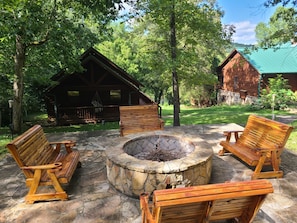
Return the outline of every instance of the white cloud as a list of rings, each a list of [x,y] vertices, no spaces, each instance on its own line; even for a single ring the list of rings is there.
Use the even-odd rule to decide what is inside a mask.
[[[256,44],[255,29],[257,25],[258,24],[254,24],[249,21],[241,21],[243,22],[239,22],[231,23],[236,27],[236,31],[233,37],[234,42],[238,43],[251,44]]]

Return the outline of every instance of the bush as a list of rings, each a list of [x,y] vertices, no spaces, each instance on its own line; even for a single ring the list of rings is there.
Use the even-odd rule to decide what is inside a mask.
[[[252,111],[256,110],[255,111],[264,109],[264,105],[262,103],[261,99],[258,99],[252,103],[250,107],[250,110]]]
[[[291,104],[295,102],[296,102],[296,97],[294,93],[290,88],[288,84],[288,80],[283,78],[281,75],[277,75],[277,77],[275,78],[269,78],[268,80],[269,84],[268,89],[263,89],[261,92],[261,97],[259,101],[257,106],[261,105],[263,105],[259,107],[270,109],[268,108],[272,108],[276,110],[281,110],[286,108]]]

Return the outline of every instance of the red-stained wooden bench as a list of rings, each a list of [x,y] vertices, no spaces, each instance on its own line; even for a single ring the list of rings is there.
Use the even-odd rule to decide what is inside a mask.
[[[149,194],[144,194],[140,195],[140,204],[142,212],[142,223],[205,223],[226,220],[233,220],[234,222],[247,223],[251,223],[258,212],[267,194],[274,192],[272,185],[268,180],[258,180],[239,182],[232,182],[217,184],[213,184],[180,188],[154,191],[152,203],[149,203]]]
[[[123,136],[130,134],[148,131],[163,130],[164,128],[164,122],[163,120],[159,118],[158,109],[158,105],[156,104],[151,104],[147,105],[141,105],[125,106],[121,106],[119,107],[120,115],[120,135]]]
[[[80,166],[79,157],[79,152],[71,149],[75,144],[75,142],[67,140],[59,142],[48,142],[41,126],[39,125],[35,125],[5,146],[8,148],[14,159],[23,172],[26,178],[26,186],[29,187],[29,191],[25,198],[26,203],[34,203],[35,201],[46,200],[65,200],[69,197],[63,188],[62,185],[67,185],[70,181],[77,166]],[[53,192],[39,192],[38,190],[42,186],[52,186],[56,190]],[[65,147],[65,151],[60,150],[62,145]]]
[[[219,143],[224,148],[219,153],[219,155],[224,155],[227,151],[233,154],[250,166],[256,167],[251,179],[264,178],[278,178],[283,176],[283,172],[279,168],[281,160],[281,154],[293,128],[291,126],[259,116],[254,115],[250,115],[243,131],[227,131],[223,133],[226,135],[226,140]],[[272,166],[273,170],[271,171],[262,171],[263,166]],[[234,135],[235,141],[233,142],[230,141],[232,135]]]

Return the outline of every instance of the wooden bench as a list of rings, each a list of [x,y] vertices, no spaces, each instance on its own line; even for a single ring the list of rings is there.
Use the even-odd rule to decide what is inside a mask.
[[[164,129],[164,122],[163,120],[159,118],[158,111],[158,105],[156,104],[151,104],[149,105],[143,105],[125,106],[121,106],[119,107],[120,115],[120,135],[123,136],[130,134],[141,132],[149,131],[162,130]]]
[[[283,176],[283,172],[279,168],[281,160],[281,154],[293,128],[290,126],[279,122],[255,115],[250,115],[243,131],[227,131],[223,133],[226,135],[226,140],[219,143],[224,148],[218,153],[223,156],[225,152],[230,152],[250,166],[255,167],[252,179],[263,178],[271,178],[275,177],[278,178]],[[263,166],[271,166],[273,170],[271,171],[262,171]],[[231,142],[231,135],[234,135],[235,141]]]
[[[26,186],[29,187],[29,191],[25,198],[26,203],[34,203],[35,201],[46,200],[65,200],[69,197],[61,186],[69,183],[74,172],[78,165],[80,167],[79,156],[79,151],[73,151],[72,148],[76,143],[72,141],[52,142],[53,143],[48,142],[41,126],[39,125],[35,125],[24,133],[12,141],[6,146],[23,172],[26,178]],[[52,186],[56,191],[48,192],[44,192],[44,189],[50,189],[39,187],[41,186]],[[60,150],[62,145],[64,145],[65,151]],[[43,189],[42,193],[39,189]]]
[[[272,193],[273,189],[272,184],[267,180],[260,180],[239,182],[232,182],[217,184],[213,184],[180,188],[154,191],[153,196],[153,203],[149,204],[149,195],[145,193],[140,195],[140,205],[142,212],[142,223],[206,223],[214,221],[229,220],[242,223],[248,223],[252,222],[259,210],[267,194]]]

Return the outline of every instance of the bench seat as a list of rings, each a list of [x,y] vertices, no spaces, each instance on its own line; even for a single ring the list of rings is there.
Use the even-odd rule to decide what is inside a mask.
[[[260,150],[254,149],[254,151],[252,153],[250,148],[246,146],[242,145],[237,145],[237,144],[233,142],[229,143],[225,141],[223,141],[219,144],[228,150],[231,153],[238,157],[240,157],[240,159],[250,166],[256,166],[258,163],[262,154]],[[271,157],[267,157],[265,160],[264,166],[265,165],[271,165]]]

